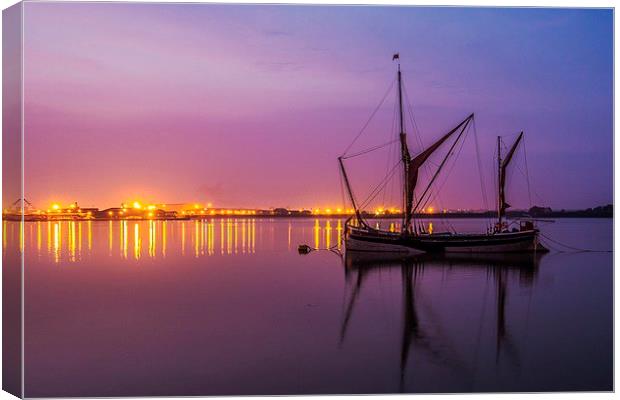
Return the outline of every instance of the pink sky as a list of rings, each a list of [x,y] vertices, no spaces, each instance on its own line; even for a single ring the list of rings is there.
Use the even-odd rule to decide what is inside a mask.
[[[25,3],[25,123],[26,197],[42,209],[53,201],[108,207],[133,198],[153,202],[198,202],[235,207],[320,207],[340,205],[341,196],[336,159],[362,126],[395,75],[395,65],[389,60],[394,49],[401,51],[404,75],[425,145],[473,111],[485,169],[488,197],[492,196],[492,161],[495,136],[526,131],[530,171],[538,203],[560,208],[589,207],[612,201],[611,18],[610,11],[388,8],[370,7],[249,6],[182,4]],[[473,143],[470,137],[442,192],[442,207],[483,208]],[[385,161],[368,161],[357,175],[354,182],[362,195],[385,170]],[[367,144],[376,144],[389,137],[394,97],[390,96],[384,113],[372,127]],[[517,188],[510,204],[528,207],[525,191]],[[411,137],[412,151],[420,151]]]

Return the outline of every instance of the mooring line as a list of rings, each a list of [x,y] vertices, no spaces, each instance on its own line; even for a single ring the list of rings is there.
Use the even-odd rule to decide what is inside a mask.
[[[327,251],[331,252],[340,256],[342,256],[342,255],[341,251],[337,249],[337,244],[332,246],[328,248],[315,248],[310,246],[306,244],[302,244],[298,246],[298,250],[299,254],[307,254],[313,251]]]
[[[540,235],[551,242],[574,251],[575,252],[588,252],[607,253],[611,253],[614,251],[612,250],[605,250],[589,249],[579,248],[562,243],[557,241],[542,233],[540,233]],[[569,251],[557,249],[557,248],[553,250],[555,250],[559,252],[566,253],[570,252]],[[554,247],[552,246],[548,246],[552,248]]]

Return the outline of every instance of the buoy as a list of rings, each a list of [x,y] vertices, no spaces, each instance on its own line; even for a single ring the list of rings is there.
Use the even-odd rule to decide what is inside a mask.
[[[310,253],[313,249],[309,246],[305,244],[302,244],[298,246],[298,250],[299,254],[306,254]]]

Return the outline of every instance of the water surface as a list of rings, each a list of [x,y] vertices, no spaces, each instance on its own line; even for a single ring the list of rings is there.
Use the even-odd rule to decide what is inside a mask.
[[[25,253],[25,380],[27,397],[62,396],[215,395],[260,394],[612,390],[612,349],[613,265],[611,253],[553,253],[537,257],[345,257],[324,250],[303,256],[297,254],[297,244],[341,248],[342,221],[335,219],[214,219],[202,221],[25,222],[23,238],[19,234],[19,223],[3,222],[3,255],[6,260],[22,248]],[[558,220],[541,228],[545,234],[556,240],[579,247],[603,249],[612,248],[612,220]],[[434,221],[434,230],[484,231],[484,220],[455,220],[446,222]]]

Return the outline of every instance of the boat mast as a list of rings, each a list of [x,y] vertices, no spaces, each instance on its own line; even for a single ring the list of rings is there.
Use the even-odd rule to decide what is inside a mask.
[[[503,189],[501,182],[501,167],[502,163],[501,156],[501,136],[497,136],[497,167],[498,167],[497,171],[498,175],[497,177],[498,187],[497,210],[498,221],[497,226],[499,230],[501,230],[502,216],[502,212],[501,210],[502,206],[501,202],[502,197]]]
[[[342,156],[338,157],[339,164],[343,177],[345,185],[355,213],[357,220],[364,226],[368,226],[362,218],[360,211],[357,206],[349,181],[348,176],[345,169]]]
[[[517,148],[523,137],[523,130],[517,138],[503,160],[499,157],[500,151],[500,140],[498,136],[498,166],[499,164],[498,183],[498,222],[499,227],[501,230],[501,222],[507,208],[512,207],[506,202],[505,197],[506,170],[514,155]]]
[[[412,199],[410,199],[409,186],[409,165],[411,159],[407,144],[403,112],[402,89],[402,78],[401,74],[399,53],[395,53],[392,60],[398,60],[398,69],[397,73],[398,81],[399,111],[399,135],[401,147],[401,156],[404,170],[403,181],[403,212],[402,231],[404,232],[408,231],[411,219],[411,215],[410,215]]]

